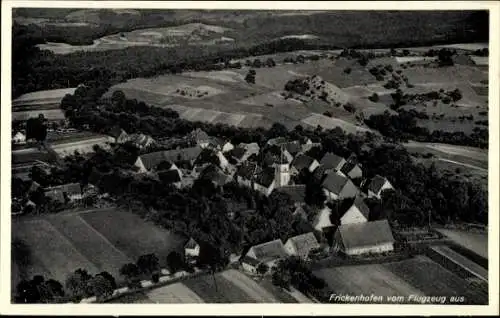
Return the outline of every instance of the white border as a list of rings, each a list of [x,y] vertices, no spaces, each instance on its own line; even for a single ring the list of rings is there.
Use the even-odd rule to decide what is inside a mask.
[[[422,315],[489,315],[498,314],[499,306],[499,288],[498,284],[499,252],[499,216],[498,184],[499,172],[498,152],[499,130],[499,41],[499,2],[493,1],[411,1],[397,2],[391,1],[315,2],[229,1],[162,1],[41,1],[3,0],[2,4],[1,99],[1,172],[1,207],[0,232],[2,236],[1,243],[0,314],[45,315],[104,315],[235,315],[239,314],[252,315],[391,315],[415,314]],[[10,303],[10,168],[11,92],[10,88],[11,70],[11,30],[12,22],[11,11],[12,7],[134,8],[237,9],[295,10],[299,9],[316,10],[433,10],[490,9],[489,110],[490,135],[489,156],[489,299],[489,306],[389,305],[277,304],[209,304],[197,305],[193,304],[157,305],[126,304],[120,305],[102,304],[14,305]]]

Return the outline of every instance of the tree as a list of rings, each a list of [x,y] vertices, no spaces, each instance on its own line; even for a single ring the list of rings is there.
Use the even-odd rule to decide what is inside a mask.
[[[370,101],[375,102],[375,103],[379,101],[379,97],[377,93],[373,93],[369,98]]]
[[[21,280],[16,287],[16,293],[15,302],[18,303],[36,303],[40,302],[41,297],[39,291],[37,287],[33,282],[32,280],[26,281],[28,280]]]
[[[120,270],[120,274],[126,278],[129,288],[135,288],[140,287],[140,281],[139,274],[140,276],[140,271],[136,264],[132,263],[128,263],[128,264],[123,265],[121,269]]]
[[[26,139],[35,139],[40,142],[45,141],[47,134],[47,127],[45,121],[44,115],[40,114],[37,118],[30,118],[27,120],[26,129]]]
[[[70,274],[66,280],[65,284],[66,288],[71,294],[74,300],[78,301],[82,299],[91,295],[91,290],[88,283],[92,277],[88,274],[86,270],[81,269],[77,269],[74,273]]]
[[[113,290],[117,288],[116,280],[115,279],[109,272],[105,271],[102,272],[98,274],[109,281]]]
[[[268,58],[265,63],[266,66],[269,67],[275,67],[276,65],[275,61],[271,58]]]
[[[89,282],[90,288],[92,292],[92,294],[96,296],[98,300],[99,299],[100,299],[108,297],[112,295],[114,290],[112,285],[110,281],[103,276],[101,275],[95,275]]]
[[[245,80],[246,82],[251,84],[255,84],[255,72],[254,70],[250,70],[245,77]]]
[[[155,254],[153,253],[149,254],[141,255],[138,259],[136,264],[138,268],[142,273],[146,274],[150,274],[155,272],[159,270],[160,266],[159,264],[159,260]]]
[[[167,256],[167,260],[166,258],[168,268],[171,273],[175,273],[176,272],[184,267],[184,262],[181,254],[175,251],[171,251]]]
[[[439,66],[453,66],[454,64],[452,57],[453,56],[453,52],[450,50],[446,48],[443,48],[439,50],[438,55],[438,62]]]

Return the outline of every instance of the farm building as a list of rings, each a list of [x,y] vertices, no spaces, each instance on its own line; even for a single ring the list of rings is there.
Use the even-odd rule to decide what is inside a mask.
[[[191,237],[188,241],[184,246],[185,257],[187,258],[192,257],[198,257],[200,252],[200,245]]]
[[[310,251],[319,248],[320,246],[316,238],[312,232],[307,233],[292,237],[287,240],[284,246],[286,251],[290,255],[297,256],[304,259],[308,257]]]
[[[364,202],[363,198],[358,195],[352,201],[352,203],[348,209],[343,212],[340,221],[340,225],[369,222],[370,209]]]
[[[64,203],[66,196],[70,202],[73,202],[81,200],[83,196],[82,191],[80,184],[76,183],[67,184],[46,188],[44,191],[46,196],[51,198],[54,200]]]
[[[378,221],[359,223],[347,224],[339,226],[334,236],[334,248],[339,251],[347,255],[359,255],[369,253],[380,253],[392,251],[394,248],[394,240],[390,226],[387,220],[378,220]]]
[[[381,195],[384,190],[389,190],[394,189],[391,183],[385,178],[379,175],[377,175],[373,178],[372,178],[368,185],[368,189],[367,193],[369,198],[374,197],[380,199]]]
[[[127,141],[129,136],[128,135],[125,131],[118,126],[114,126],[109,133],[110,136],[114,138],[114,142],[120,144],[121,144]]]
[[[319,166],[319,162],[313,158],[309,156],[305,155],[299,155],[293,160],[291,164],[292,166],[292,174],[297,174],[304,169],[306,169],[311,173]]]
[[[336,173],[329,173],[322,183],[323,190],[328,201],[329,200],[340,200],[348,198],[352,198],[356,196],[359,192],[358,188],[354,184],[351,180],[344,176],[340,175]]]
[[[320,163],[323,167],[324,169],[324,173],[327,174],[333,171],[339,171],[346,162],[347,161],[343,158],[333,153],[329,152],[330,153],[326,153],[320,161]]]
[[[211,141],[212,141],[210,136],[204,131],[201,129],[197,128],[197,129],[193,131],[189,134],[188,139],[194,144],[203,148],[207,147]]]
[[[257,260],[264,263],[270,267],[272,267],[278,260],[288,257],[283,244],[280,238],[272,241],[256,245],[251,247],[247,253],[246,256]]]
[[[289,185],[278,188],[275,191],[288,195],[293,202],[294,202],[295,206],[301,206],[305,204],[305,194],[306,186],[302,184],[297,184],[295,185]]]
[[[12,138],[12,143],[17,144],[25,144],[26,142],[26,137],[23,133],[18,131]]]
[[[267,196],[269,196],[277,185],[277,183],[275,179],[275,172],[273,168],[265,168],[267,169],[263,169],[260,173],[258,173],[254,181],[254,190],[258,191]]]
[[[320,232],[327,228],[329,228],[333,225],[330,219],[331,211],[326,205],[324,208],[319,211],[318,211],[312,224],[315,230],[320,231]]]
[[[156,152],[145,154],[138,157],[134,165],[138,167],[141,172],[149,171],[157,166],[160,162],[164,161],[168,161],[178,164],[176,163],[188,162],[191,166],[201,153],[202,148],[197,146],[198,147],[193,147],[164,151]]]

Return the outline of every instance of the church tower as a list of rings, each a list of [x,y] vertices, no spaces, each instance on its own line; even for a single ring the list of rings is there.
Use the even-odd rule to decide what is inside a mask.
[[[281,146],[280,159],[275,165],[275,186],[278,187],[282,187],[289,184],[290,180],[290,176],[289,165],[283,154],[283,146]]]

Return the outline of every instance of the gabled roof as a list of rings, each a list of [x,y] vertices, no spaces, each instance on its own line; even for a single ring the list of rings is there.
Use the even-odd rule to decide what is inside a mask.
[[[64,203],[65,201],[65,199],[62,191],[55,189],[53,190],[48,190],[44,192],[45,196],[53,200],[54,201],[58,201]]]
[[[299,255],[305,255],[312,249],[319,248],[320,246],[316,238],[312,232],[308,232],[310,233],[307,233],[292,237],[288,239],[287,243],[290,242],[295,248],[295,249]]]
[[[275,240],[271,241],[253,246],[251,248],[254,252],[257,259],[261,261],[267,261],[272,260],[278,258],[286,257],[287,255],[283,243],[279,238]]]
[[[157,166],[160,162],[165,161],[177,162],[182,161],[189,161],[194,160],[198,157],[201,152],[202,148],[198,146],[194,147],[171,150],[155,152],[146,154],[139,156],[144,165],[148,170]]]
[[[255,164],[251,163],[246,163],[248,164],[241,165],[238,170],[237,169],[236,175],[241,177],[247,180],[252,180],[254,177],[256,173],[260,173],[263,169],[261,168]]]
[[[241,264],[242,263],[248,264],[254,267],[257,267],[261,262],[258,260],[252,257],[248,256],[244,256],[241,260]]]
[[[281,147],[277,146],[271,146],[266,149],[265,148],[264,163],[269,166],[270,166],[274,164],[285,163],[290,163],[291,159],[293,156],[284,148],[282,149]]]
[[[299,171],[300,171],[303,169],[309,169],[309,168],[314,161],[315,159],[309,156],[305,155],[299,155],[293,160],[291,164]]]
[[[286,150],[291,154],[294,155],[302,151],[302,146],[299,141],[291,141],[293,142],[288,142],[284,145]]]
[[[321,165],[319,165],[313,172],[313,176],[318,182],[322,182],[326,172],[326,170],[325,166]]]
[[[333,193],[338,195],[349,180],[349,179],[336,173],[331,173],[327,175],[322,184],[322,187]]]
[[[368,221],[369,219],[370,214],[370,210],[369,208],[364,201],[364,200],[361,196],[357,195],[355,198],[349,199],[345,199],[349,202],[343,207],[342,216],[353,206],[355,206],[362,214]]]
[[[168,184],[180,182],[182,180],[178,170],[176,169],[172,169],[174,170],[166,170],[159,172],[159,175],[162,181],[163,182]]]
[[[344,158],[341,157],[336,155],[336,154],[329,152],[324,155],[320,162],[326,169],[331,169],[335,168],[340,164]]]
[[[287,139],[284,137],[275,137],[277,138],[272,138],[268,140],[266,144],[270,146],[277,145],[279,145],[287,143]]]
[[[272,168],[267,168],[265,169],[264,169],[256,175],[254,182],[267,188],[271,185],[274,180],[274,169]]]
[[[195,249],[198,244],[195,240],[191,237],[188,241],[184,246],[185,249]]]
[[[285,193],[285,194],[289,195],[292,201],[298,203],[303,203],[305,200],[305,194],[306,186],[302,184],[298,184],[300,185],[291,185],[283,186],[275,190],[281,193]]]
[[[380,220],[376,221],[341,225],[338,229],[342,238],[343,244],[346,249],[353,248],[373,246],[380,244],[393,243],[394,239],[390,226],[387,220]]]
[[[373,192],[375,193],[379,193],[385,183],[387,179],[379,175],[376,175],[376,176],[372,178],[368,186],[368,189]]]
[[[230,182],[231,177],[227,175],[222,172],[220,168],[212,164],[211,164],[206,167],[205,167],[201,173],[201,178],[206,179],[211,181],[217,185],[223,185],[229,182]]]
[[[350,160],[345,163],[340,170],[340,171],[346,175],[348,175],[356,166],[360,168],[356,161]]]
[[[211,164],[215,164],[219,165],[220,164],[220,160],[216,154],[215,152],[210,149],[203,149],[200,153],[195,162],[195,164],[203,164],[207,163]]]
[[[115,126],[110,130],[109,135],[115,138],[117,138],[124,133],[126,134],[126,133],[123,129],[118,126]]]

